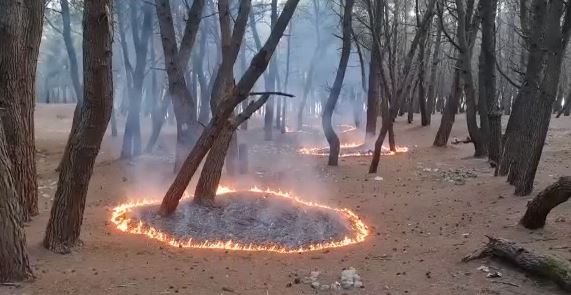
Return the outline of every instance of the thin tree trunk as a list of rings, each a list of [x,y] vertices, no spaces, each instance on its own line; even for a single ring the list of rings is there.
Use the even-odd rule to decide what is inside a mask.
[[[111,0],[86,0],[84,6],[84,31],[83,35],[84,77],[84,97],[85,103],[81,110],[79,127],[67,146],[67,156],[59,176],[58,184],[43,244],[48,249],[58,253],[69,253],[70,249],[81,244],[79,238],[88,187],[96,157],[99,151],[102,140],[110,118],[113,106],[112,57],[113,13]]]
[[[340,141],[332,125],[332,116],[335,108],[342,88],[351,51],[351,46],[352,40],[351,36],[352,32],[352,17],[354,0],[346,0],[344,10],[342,23],[343,35],[342,39],[343,43],[340,60],[336,76],[329,97],[325,106],[322,119],[323,129],[330,148],[328,164],[330,166],[337,166],[340,149]]]
[[[265,107],[264,126],[264,140],[269,141],[273,139],[273,130],[274,110],[274,102],[271,97]],[[278,71],[277,64],[277,58],[275,55],[271,61],[270,60],[269,73],[265,77],[266,81],[265,85],[266,87],[266,91],[275,91],[277,83],[277,75]],[[277,0],[272,0],[271,5],[271,28],[273,29],[277,20]]]

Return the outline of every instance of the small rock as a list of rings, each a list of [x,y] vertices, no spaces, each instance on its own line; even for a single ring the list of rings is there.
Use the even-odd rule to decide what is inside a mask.
[[[319,289],[320,287],[320,283],[317,281],[315,281],[311,283],[311,287],[315,289]]]
[[[486,265],[482,265],[476,269],[483,272],[489,273],[490,271],[489,267],[485,266]]]
[[[363,283],[359,280],[360,281],[355,281],[354,283],[354,287],[357,288],[363,288]]]
[[[332,285],[331,283],[331,286],[330,286],[332,290],[341,290],[341,284],[339,282],[335,281]]]
[[[319,290],[323,291],[328,290],[330,289],[330,285],[324,284],[325,285],[321,285],[319,288]]]
[[[491,272],[493,273],[488,273],[487,276],[487,278],[500,278],[502,277],[502,273],[498,272]]]

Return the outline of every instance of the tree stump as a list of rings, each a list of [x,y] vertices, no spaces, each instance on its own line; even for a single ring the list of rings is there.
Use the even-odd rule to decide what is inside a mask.
[[[562,177],[556,182],[547,187],[541,192],[531,201],[527,205],[527,210],[520,222],[525,228],[532,229],[536,229],[543,228],[545,224],[547,216],[553,208],[566,201],[571,197],[571,177],[567,176],[568,177]]]

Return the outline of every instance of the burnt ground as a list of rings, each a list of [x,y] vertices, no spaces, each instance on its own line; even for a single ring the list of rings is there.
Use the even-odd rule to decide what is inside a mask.
[[[155,154],[130,162],[117,160],[121,139],[106,136],[90,186],[82,231],[84,246],[65,256],[51,253],[41,247],[57,178],[55,169],[63,151],[74,107],[37,105],[36,114],[40,208],[41,213],[27,227],[29,251],[37,279],[16,288],[0,287],[1,294],[316,294],[307,284],[292,284],[296,276],[304,277],[314,270],[320,271],[323,282],[337,280],[343,268],[355,266],[366,288],[344,292],[348,294],[563,294],[553,285],[522,273],[500,262],[489,259],[463,264],[461,258],[483,244],[488,234],[519,241],[528,247],[570,260],[571,231],[570,202],[552,211],[545,229],[537,231],[526,230],[517,225],[530,198],[515,197],[503,178],[494,178],[485,160],[471,158],[473,146],[463,145],[435,148],[431,146],[440,118],[436,115],[430,128],[419,128],[418,117],[411,126],[399,118],[396,124],[397,144],[411,147],[411,152],[382,158],[379,178],[367,173],[370,158],[342,158],[339,167],[327,167],[324,158],[301,156],[296,153],[296,134],[277,135],[274,143],[263,142],[263,132],[252,121],[253,130],[240,134],[250,145],[251,177],[237,180],[222,179],[226,183],[275,185],[295,192],[303,197],[334,206],[350,208],[360,215],[372,229],[372,236],[360,244],[329,251],[290,255],[172,248],[153,240],[117,231],[109,220],[112,208],[122,202],[139,198],[161,196],[172,177],[172,147],[168,144],[174,141],[174,127],[169,126],[162,138],[162,148]],[[563,175],[571,175],[571,119],[553,119],[536,181],[536,192]],[[464,118],[458,115],[452,137],[464,138],[467,134]],[[503,273],[502,278],[489,279],[478,269],[482,264]]]
[[[346,216],[337,211],[316,207],[307,206],[273,194],[242,191],[217,196],[216,206],[212,207],[201,206],[189,200],[180,203],[178,209],[172,216],[162,217],[157,214],[159,205],[138,207],[128,214],[133,222],[137,224],[142,221],[145,227],[150,226],[183,243],[190,240],[194,243],[200,243],[216,241],[231,241],[245,245],[273,246],[294,251],[301,248],[306,248],[310,245],[342,240],[346,237],[355,237],[353,226]]]

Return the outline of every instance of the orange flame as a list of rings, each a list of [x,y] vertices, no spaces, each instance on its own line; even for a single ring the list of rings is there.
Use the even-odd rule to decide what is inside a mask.
[[[259,193],[268,193],[277,196],[289,199],[302,205],[336,211],[346,217],[349,221],[353,228],[354,234],[351,238],[347,236],[340,240],[334,240],[326,242],[308,245],[293,249],[277,245],[268,245],[246,244],[230,240],[226,241],[202,241],[198,242],[191,239],[187,241],[181,241],[157,229],[144,224],[140,221],[135,225],[131,225],[135,222],[127,216],[130,211],[137,207],[160,204],[160,200],[143,200],[122,204],[113,209],[111,217],[111,221],[115,224],[117,229],[123,232],[147,236],[152,239],[158,240],[174,247],[184,248],[216,249],[242,251],[260,251],[273,252],[285,254],[315,251],[346,246],[362,242],[369,234],[369,229],[357,214],[346,208],[339,209],[316,203],[304,200],[290,193],[279,190],[275,191],[270,189],[263,190],[257,187],[253,187],[248,191]],[[218,195],[237,191],[228,187],[220,186],[217,191]],[[187,194],[184,198],[190,198]]]

